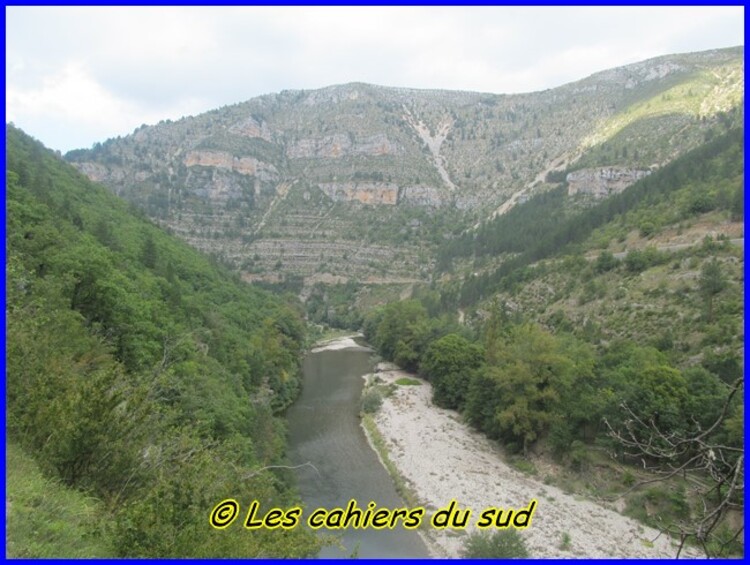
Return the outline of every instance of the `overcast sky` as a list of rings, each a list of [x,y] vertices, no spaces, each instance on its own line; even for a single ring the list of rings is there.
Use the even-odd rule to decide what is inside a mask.
[[[309,89],[356,81],[391,86],[452,89],[502,93],[542,90],[586,77],[594,72],[660,55],[744,45],[744,7],[607,7],[603,8],[421,7],[219,7],[6,7],[6,118],[52,148],[64,151],[132,132],[137,126],[190,115],[284,89]]]

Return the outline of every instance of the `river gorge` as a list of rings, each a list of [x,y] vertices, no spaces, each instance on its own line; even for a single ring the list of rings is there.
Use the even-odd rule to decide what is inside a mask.
[[[393,467],[424,507],[423,530],[407,530],[400,523],[391,530],[367,528],[320,529],[320,534],[340,537],[340,545],[331,544],[321,551],[319,557],[460,557],[468,534],[476,530],[476,521],[486,509],[522,509],[536,500],[534,513],[527,529],[519,530],[532,557],[577,557],[600,558],[623,557],[674,557],[678,540],[620,514],[616,503],[591,500],[566,492],[534,475],[525,474],[507,463],[502,446],[464,424],[459,413],[433,405],[431,384],[388,363],[375,364],[371,349],[347,337],[315,347],[303,360],[303,392],[288,412],[290,461],[297,467],[298,486],[305,510],[305,520],[317,509],[345,508],[352,498],[362,510],[372,501],[380,508],[397,509],[406,507],[359,422],[360,399],[367,374],[375,373],[381,386],[393,387],[373,419]],[[459,508],[473,512],[468,528],[431,528],[430,518],[454,499]],[[701,554],[693,548],[686,548],[682,555],[694,557]],[[413,386],[400,386],[405,380]]]
[[[297,470],[298,486],[305,508],[305,519],[317,508],[345,508],[352,498],[360,508],[366,508],[371,501],[376,503],[378,508],[403,508],[405,504],[398,495],[388,473],[369,444],[359,420],[360,395],[364,384],[363,376],[373,370],[372,351],[364,346],[351,346],[343,349],[327,350],[315,350],[306,356],[303,363],[304,380],[301,396],[287,412],[289,430],[290,458],[292,465],[304,465]],[[332,558],[347,558],[353,555],[365,558],[428,557],[429,553],[419,534],[398,525],[392,529],[357,529],[350,527],[340,531],[321,529],[320,532],[340,536],[343,549],[335,545],[324,547],[319,557]]]

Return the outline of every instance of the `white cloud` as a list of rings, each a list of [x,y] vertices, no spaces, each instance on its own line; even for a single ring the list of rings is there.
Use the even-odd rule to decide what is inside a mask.
[[[123,122],[126,114],[124,103],[111,95],[87,73],[81,63],[70,63],[58,73],[44,77],[39,88],[20,89],[11,84],[7,88],[7,113],[10,119],[25,115],[36,115],[53,114],[69,120],[79,120],[84,123],[88,121],[98,121],[104,118],[112,122]]]
[[[36,131],[51,119],[56,130],[46,135],[55,140],[79,139],[82,135],[91,140],[101,140],[131,131],[143,123],[153,123],[166,118],[174,119],[193,113],[202,107],[201,101],[187,99],[174,106],[168,116],[116,96],[93,78],[82,63],[72,61],[55,74],[43,77],[40,85],[28,88],[8,84],[6,90],[6,115],[8,120],[36,135],[41,135]],[[52,146],[67,150],[76,146],[66,143]]]

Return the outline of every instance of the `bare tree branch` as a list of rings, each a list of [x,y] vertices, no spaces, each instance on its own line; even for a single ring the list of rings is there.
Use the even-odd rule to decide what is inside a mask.
[[[312,468],[321,477],[319,470],[309,461],[307,462],[296,466],[276,465],[266,466],[258,469],[251,473],[247,474],[242,477],[243,479],[247,479],[258,475],[264,471],[271,469],[276,469],[280,468],[287,469],[297,469],[308,466]]]
[[[653,473],[654,477],[637,482],[612,500],[616,500],[643,486],[668,480],[680,474],[695,485],[702,507],[695,516],[683,523],[665,527],[660,530],[679,536],[680,542],[676,557],[680,556],[688,540],[692,539],[701,547],[707,556],[721,556],[740,535],[744,528],[744,524],[737,529],[729,540],[721,539],[717,534],[730,510],[743,510],[744,476],[744,448],[718,442],[715,434],[726,421],[734,399],[744,384],[744,377],[739,377],[729,388],[727,396],[716,419],[705,429],[693,418],[693,432],[677,431],[666,431],[660,428],[653,417],[647,422],[624,403],[621,407],[627,416],[622,429],[615,429],[605,417],[604,422],[609,431],[609,435],[625,448],[628,457],[641,460],[644,469]]]

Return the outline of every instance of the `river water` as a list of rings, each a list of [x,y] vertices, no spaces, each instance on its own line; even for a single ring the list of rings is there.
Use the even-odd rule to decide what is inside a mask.
[[[304,466],[297,470],[298,487],[305,507],[304,521],[314,509],[345,507],[350,499],[355,499],[359,508],[365,509],[372,500],[380,508],[402,508],[407,506],[397,493],[389,475],[368,443],[359,421],[359,401],[364,382],[362,375],[372,371],[371,351],[365,347],[309,353],[303,361],[303,388],[299,399],[287,411],[289,434],[289,453],[293,466],[310,462],[315,468]],[[353,528],[336,531],[323,528],[318,532],[340,535],[345,548],[325,547],[319,557],[333,558],[338,557],[348,558],[353,554],[364,558],[429,557],[428,550],[417,533],[400,527],[400,523],[392,530],[357,529]]]

